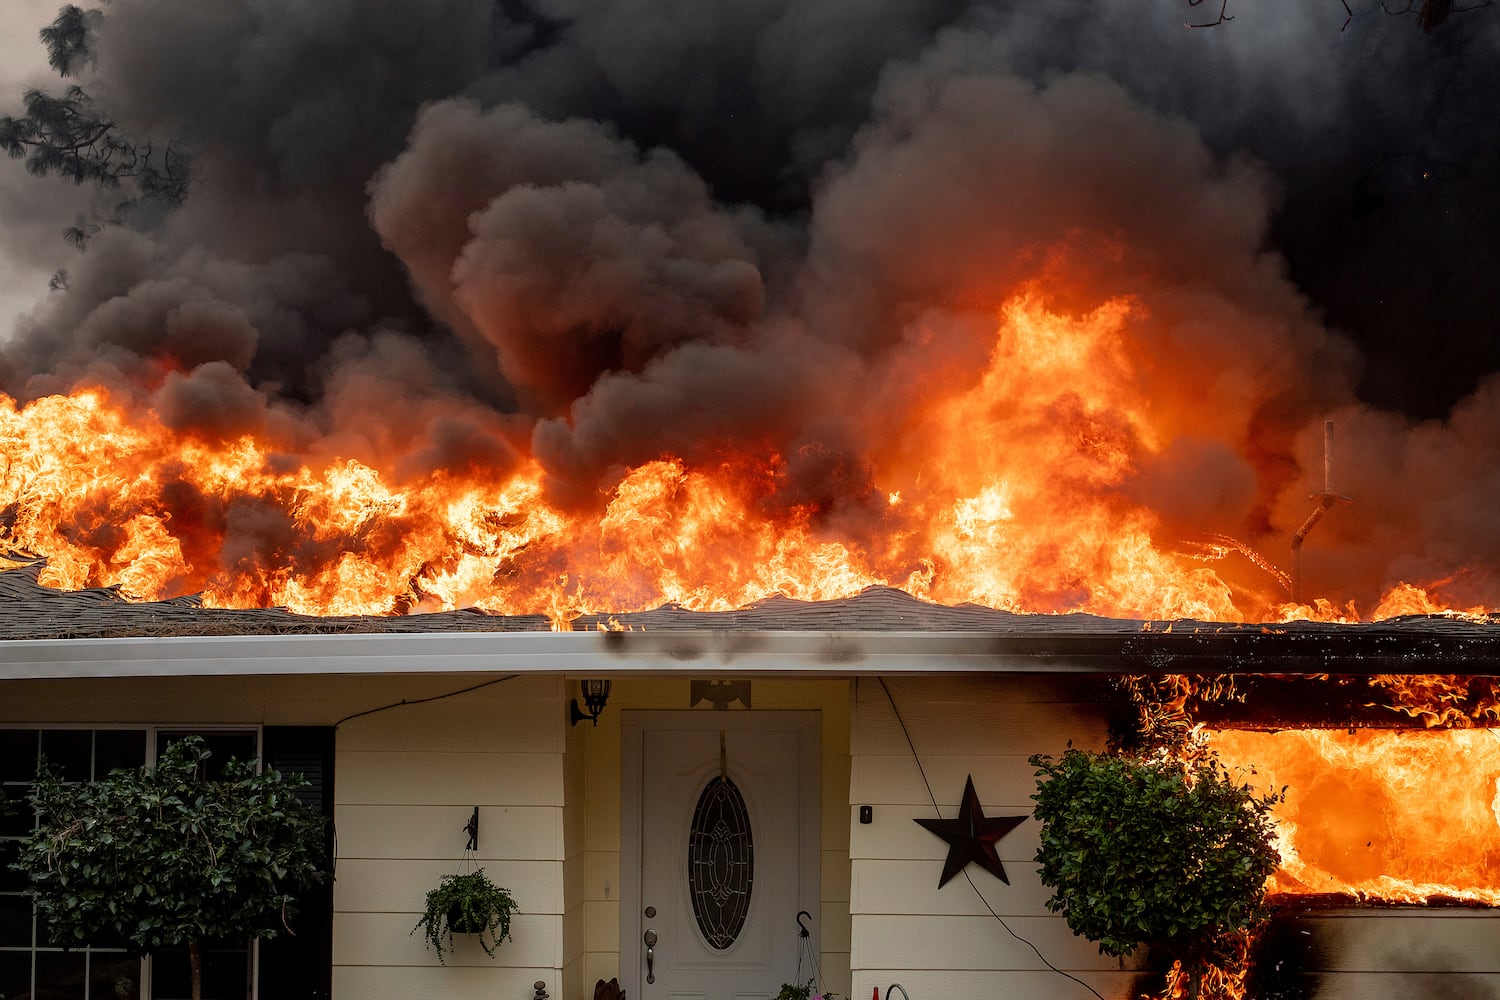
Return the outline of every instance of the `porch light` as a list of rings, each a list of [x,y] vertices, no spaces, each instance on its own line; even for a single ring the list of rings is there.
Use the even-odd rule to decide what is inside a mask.
[[[611,689],[611,682],[606,679],[580,680],[580,690],[587,710],[580,709],[578,699],[574,698],[571,703],[571,724],[576,726],[580,721],[589,720],[597,727],[597,721],[605,706]]]

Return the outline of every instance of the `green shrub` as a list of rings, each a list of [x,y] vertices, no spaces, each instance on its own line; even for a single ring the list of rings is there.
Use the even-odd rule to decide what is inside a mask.
[[[1204,971],[1233,957],[1231,935],[1263,921],[1265,882],[1281,862],[1273,845],[1274,825],[1270,810],[1282,794],[1258,795],[1210,757],[1191,763],[1164,756],[1146,759],[1068,749],[1060,758],[1036,755],[1030,759],[1039,776],[1034,814],[1043,824],[1039,854],[1042,882],[1054,891],[1046,906],[1063,914],[1071,930],[1098,944],[1102,954],[1129,955],[1142,943],[1158,944],[1181,962],[1189,977],[1190,995],[1196,998]]]

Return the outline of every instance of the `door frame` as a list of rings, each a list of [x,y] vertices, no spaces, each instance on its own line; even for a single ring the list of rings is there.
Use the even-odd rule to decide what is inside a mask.
[[[796,711],[700,710],[624,710],[621,714],[621,852],[620,980],[628,995],[643,999],[641,882],[642,876],[642,775],[645,731],[662,729],[682,731],[794,731],[799,741],[798,761],[802,776],[799,806],[799,863],[798,883],[806,897],[803,907],[810,915],[812,953],[821,956],[821,712],[816,710]]]

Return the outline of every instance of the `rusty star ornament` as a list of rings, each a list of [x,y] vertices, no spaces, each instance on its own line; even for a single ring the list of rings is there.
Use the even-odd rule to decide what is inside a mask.
[[[917,823],[947,842],[949,850],[939,883],[939,889],[959,873],[971,862],[976,863],[1008,885],[1009,881],[998,855],[996,845],[1001,838],[1025,820],[1027,816],[985,817],[970,775],[967,780],[958,816],[952,819],[914,819]]]

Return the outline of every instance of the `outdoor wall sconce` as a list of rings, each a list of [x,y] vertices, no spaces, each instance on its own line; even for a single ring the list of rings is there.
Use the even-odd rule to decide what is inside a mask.
[[[571,724],[576,726],[580,721],[589,720],[597,727],[597,721],[605,706],[611,689],[611,682],[605,679],[580,680],[580,688],[587,711],[580,709],[578,699],[574,698],[571,703]]]

